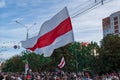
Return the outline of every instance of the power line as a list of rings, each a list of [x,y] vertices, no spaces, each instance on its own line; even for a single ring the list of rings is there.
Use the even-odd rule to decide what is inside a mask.
[[[73,15],[75,15],[79,10],[80,12],[82,9],[82,11],[86,9],[86,7],[90,7],[89,6],[94,4],[96,2],[93,2],[89,0],[90,1],[87,1],[79,5],[70,11],[73,11],[71,13],[73,12],[75,13],[71,14]],[[77,11],[77,12],[74,12],[74,11],[76,10],[77,10]],[[76,9],[80,9],[78,10]]]
[[[103,5],[104,2],[104,4],[108,2],[106,1],[110,1],[109,2],[113,0],[95,0],[93,1],[95,2],[92,2],[88,1],[90,2],[87,1],[80,5],[79,5],[75,8],[71,10],[72,12],[77,9],[81,6],[86,5],[86,6],[76,12],[71,15],[71,18],[76,18],[78,16],[83,15],[89,11],[94,9],[100,6]],[[37,32],[31,35],[34,36],[39,33]],[[89,4],[86,4],[87,3]],[[100,4],[101,4],[101,5],[100,5]]]
[[[111,1],[113,0],[101,0],[97,1],[94,1],[96,2],[88,5],[84,8],[83,7],[83,11],[82,9],[77,11],[78,12],[74,13],[75,14],[70,17],[72,18],[76,18],[76,17],[84,14],[89,11],[94,9],[102,5]]]
[[[81,6],[85,5],[86,4],[86,5],[85,7],[79,10],[72,15],[71,18],[75,18],[81,15],[83,15],[89,11],[94,9],[100,6],[113,0],[94,0],[94,3],[91,2],[91,3],[85,4],[87,3],[88,1],[87,1],[73,9],[72,11],[77,9]],[[18,21],[14,21],[17,23],[18,23],[24,27],[28,30],[32,28],[34,24],[35,25],[37,24],[35,23],[31,26],[28,28],[29,27],[23,24]],[[92,1],[90,0],[89,0],[89,2]],[[37,34],[36,32],[35,34]],[[100,5],[100,4],[101,4],[102,5]]]

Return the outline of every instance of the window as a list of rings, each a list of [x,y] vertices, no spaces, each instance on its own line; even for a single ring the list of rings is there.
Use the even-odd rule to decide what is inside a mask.
[[[118,32],[118,30],[115,30],[115,34],[119,33]]]
[[[115,18],[114,16],[114,21],[118,20],[118,19],[117,15]]]
[[[117,28],[118,30],[118,25],[114,26],[115,31]]]

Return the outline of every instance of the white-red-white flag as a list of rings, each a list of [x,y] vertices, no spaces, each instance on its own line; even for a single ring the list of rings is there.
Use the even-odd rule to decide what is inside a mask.
[[[59,69],[60,68],[64,67],[65,63],[65,61],[64,57],[62,57],[61,61],[58,65]]]
[[[74,42],[74,38],[73,33],[71,21],[66,7],[64,8],[58,13],[49,20],[43,23],[43,25],[42,25],[38,35],[29,39],[25,41],[22,41],[22,47],[23,47],[30,50],[35,52],[36,53],[40,54],[44,54],[45,57],[47,57],[51,56],[52,52],[53,54],[54,49],[64,46],[69,43]]]

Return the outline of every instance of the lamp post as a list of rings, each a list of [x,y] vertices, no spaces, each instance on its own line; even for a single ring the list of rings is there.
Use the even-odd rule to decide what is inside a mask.
[[[23,24],[18,21],[14,21],[17,23],[21,25],[25,28],[26,28],[26,41],[29,37],[29,33],[28,33],[30,29],[31,28],[35,25],[37,24],[35,23],[29,27]],[[26,59],[27,63],[24,64],[27,65],[28,65],[27,54],[26,55]],[[25,69],[25,74],[27,74],[27,71],[29,68],[26,69],[26,66]],[[27,53],[27,50],[26,51]]]
[[[37,24],[35,23],[29,27],[25,25],[18,21],[14,21],[17,23],[21,25],[25,28],[26,28],[26,39],[30,38],[29,37],[29,33],[28,33],[30,29],[31,28],[35,25]]]

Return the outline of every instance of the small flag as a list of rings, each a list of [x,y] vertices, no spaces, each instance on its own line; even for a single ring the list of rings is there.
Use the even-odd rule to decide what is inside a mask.
[[[63,56],[59,65],[58,63],[58,67],[60,68],[64,67],[65,63],[65,60]]]

